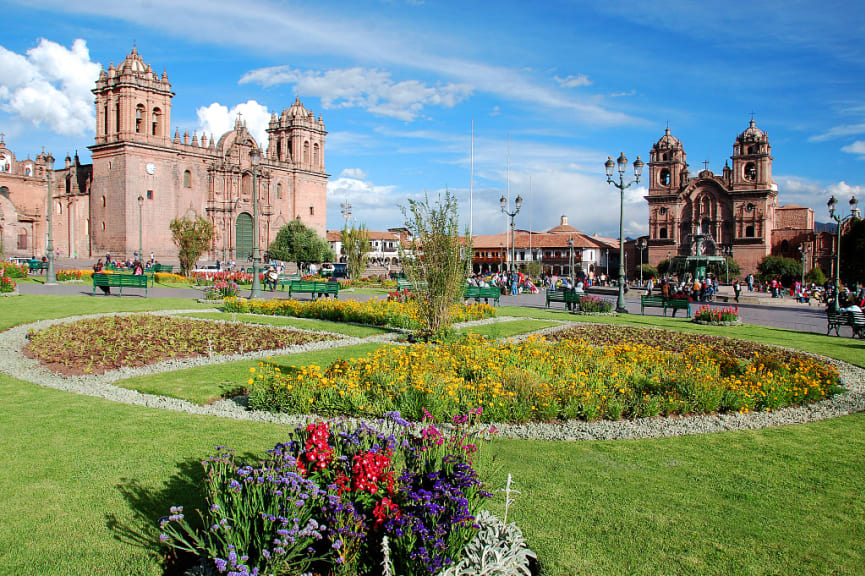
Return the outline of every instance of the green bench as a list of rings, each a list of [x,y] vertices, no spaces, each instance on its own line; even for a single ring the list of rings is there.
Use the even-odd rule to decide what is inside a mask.
[[[687,317],[691,318],[690,302],[690,298],[666,298],[662,296],[655,296],[641,295],[641,314],[645,314],[644,309],[653,307],[662,308],[665,317],[667,309],[671,309],[674,318],[679,309],[687,311]]]
[[[566,308],[570,310],[574,308],[574,305],[579,305],[580,299],[584,294],[583,292],[578,292],[571,290],[555,290],[547,289],[546,294],[546,307],[549,308],[552,302],[560,302],[564,303]]]
[[[122,297],[122,291],[124,287],[130,288],[144,288],[145,292],[145,296],[147,296],[148,278],[144,275],[93,273],[93,291],[94,295],[97,287],[115,287],[120,288],[120,294]]]
[[[401,279],[397,279],[397,287],[398,291],[412,291],[416,289],[415,284],[405,279],[399,278]],[[425,281],[423,281],[417,284],[422,288],[426,288],[427,285]]]
[[[292,275],[280,274],[278,277],[277,282],[279,286],[279,289],[284,291],[285,287],[290,285],[291,282],[297,282],[301,280],[301,277],[298,275]]]
[[[311,293],[314,301],[320,296],[333,296],[338,299],[339,289],[339,282],[323,282],[311,281],[295,280],[289,282],[288,294],[290,298],[295,293]]]
[[[865,313],[858,311],[827,311],[827,337],[834,328],[836,336],[840,336],[839,329],[842,326],[850,326],[852,330],[852,337],[854,338],[858,335],[861,339],[865,330]]]
[[[488,303],[489,299],[493,299],[496,305],[498,305],[500,300],[501,290],[497,287],[492,287],[466,286],[463,297],[466,300],[474,298],[477,302],[482,298]]]
[[[155,283],[155,272],[148,270],[144,270],[143,274],[148,280],[150,287],[154,287]],[[130,270],[125,270],[114,272],[114,274],[129,275],[130,277],[134,273]]]
[[[151,269],[153,273],[173,273],[173,265],[154,264]]]
[[[43,262],[36,260],[30,260],[28,263],[28,273],[33,273],[37,271],[41,274],[43,272],[47,271],[48,266],[48,262]]]

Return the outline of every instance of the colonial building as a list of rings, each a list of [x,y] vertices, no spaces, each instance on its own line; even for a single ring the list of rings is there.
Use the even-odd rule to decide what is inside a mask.
[[[152,252],[162,259],[173,259],[176,253],[169,227],[171,219],[197,215],[212,221],[216,234],[207,258],[244,261],[250,255],[253,243],[253,194],[259,195],[259,245],[263,250],[290,219],[300,219],[324,237],[326,220],[325,125],[298,100],[269,121],[267,151],[262,151],[259,165],[253,166],[250,152],[265,145],[257,142],[239,117],[231,131],[219,136],[175,131],[170,133],[173,91],[166,72],[157,75],[134,48],[119,65],[102,70],[94,88],[97,121],[94,145],[90,146],[93,165],[80,165],[77,157],[53,173],[52,203],[56,205],[54,223],[54,244],[64,256],[96,256],[109,252],[118,256],[131,256],[140,244],[145,254]],[[3,144],[0,148],[12,178],[0,181],[7,191],[0,203],[4,220],[0,227],[7,252],[14,255],[41,255],[45,245],[45,192],[45,166],[43,154],[19,164]]]
[[[804,245],[813,248],[814,236],[813,210],[797,206],[778,206],[778,187],[772,177],[772,156],[768,136],[751,120],[749,127],[738,136],[733,145],[733,154],[720,175],[715,174],[706,167],[693,177],[690,173],[683,144],[667,130],[662,138],[652,146],[649,165],[649,244],[647,261],[653,265],[676,255],[692,255],[699,244],[706,255],[730,254],[739,263],[743,275],[756,272],[759,262],[770,253],[799,258],[798,247]]]

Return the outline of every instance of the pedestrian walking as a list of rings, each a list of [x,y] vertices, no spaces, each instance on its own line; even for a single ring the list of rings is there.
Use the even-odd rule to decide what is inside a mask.
[[[736,279],[733,286],[735,299],[736,303],[739,303],[739,299],[741,291],[741,285],[738,279]]]

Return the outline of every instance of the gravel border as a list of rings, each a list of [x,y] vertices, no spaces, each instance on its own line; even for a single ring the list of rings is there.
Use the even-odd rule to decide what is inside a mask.
[[[137,392],[115,386],[114,382],[135,376],[162,373],[186,368],[347,346],[368,342],[393,342],[400,334],[388,334],[359,338],[338,335],[339,339],[295,346],[280,350],[271,350],[228,356],[217,356],[170,360],[143,367],[125,368],[98,375],[64,377],[53,373],[34,359],[23,356],[27,332],[32,329],[40,330],[57,323],[67,323],[106,315],[95,314],[59,319],[45,320],[15,327],[0,333],[0,371],[10,376],[42,386],[134,405],[242,420],[300,425],[317,417],[313,415],[290,415],[246,410],[244,397],[200,406],[187,401]],[[829,399],[805,406],[784,408],[772,412],[720,414],[702,416],[645,418],[633,420],[585,422],[576,420],[558,423],[496,424],[500,437],[547,440],[599,440],[648,438],[719,432],[731,430],[747,430],[811,422],[865,411],[865,370],[837,360],[819,356],[837,367],[846,391]],[[127,313],[117,314],[179,315],[217,310],[196,309]],[[517,317],[501,317],[454,325],[458,328],[521,319]],[[553,321],[561,325],[537,331],[534,335],[552,333],[580,323]],[[528,335],[509,339],[518,342]],[[347,418],[351,423],[357,419]]]

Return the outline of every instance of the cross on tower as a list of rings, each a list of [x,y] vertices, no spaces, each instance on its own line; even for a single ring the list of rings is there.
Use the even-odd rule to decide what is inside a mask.
[[[710,161],[706,160],[702,163],[704,164],[704,168],[707,172],[708,170],[708,168],[709,162]]]
[[[752,111],[751,114],[751,121],[754,121],[755,117],[755,112]]]

